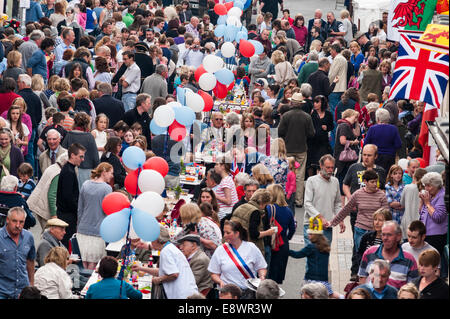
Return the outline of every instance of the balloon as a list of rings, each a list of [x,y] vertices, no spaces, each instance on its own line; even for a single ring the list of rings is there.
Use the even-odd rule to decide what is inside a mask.
[[[234,80],[230,85],[227,86],[227,90],[230,91],[233,89],[235,82]]]
[[[255,48],[255,54],[257,54],[258,55],[263,53],[264,51],[264,47],[261,42],[254,40],[249,40],[249,41]]]
[[[215,88],[214,88],[213,92],[216,97],[220,99],[224,99],[227,96],[228,92],[227,87],[219,82],[218,82]]]
[[[213,55],[207,55],[203,60],[203,65],[206,71],[207,71],[210,73],[214,73],[219,70],[223,68],[224,64],[224,62],[220,57]]]
[[[140,189],[138,187],[138,169],[137,169],[129,173],[128,174],[124,181],[124,185],[126,189],[128,192],[129,193],[134,196],[141,193]],[[136,194],[136,190],[137,188],[137,192]]]
[[[214,74],[208,72],[201,75],[199,80],[198,82],[201,89],[207,91],[211,91],[216,85],[217,80]]]
[[[416,160],[418,160],[420,164],[421,169],[422,168],[425,168],[427,166],[425,160],[422,158],[416,158]]]
[[[116,213],[107,216],[102,222],[100,226],[100,234],[104,241],[108,243],[114,242],[118,241],[124,237],[128,230],[130,212],[130,208],[126,208]]]
[[[241,1],[237,0],[234,2],[234,6],[242,10],[244,10],[245,6],[245,3]]]
[[[218,82],[223,83],[221,84],[227,85],[231,84],[234,80],[235,78],[233,72],[228,69],[225,68],[218,71],[214,74],[216,77]]]
[[[214,32],[215,36],[219,37],[219,38],[224,36],[226,28],[226,25],[224,24],[220,24],[215,28]]]
[[[166,134],[167,132],[167,127],[161,127],[157,125],[154,119],[152,119],[150,123],[150,129],[151,133],[155,135]]]
[[[239,47],[240,52],[244,57],[248,57],[248,58],[252,57],[255,53],[255,46],[250,42],[246,40],[242,39],[240,42]]]
[[[231,7],[233,8],[229,9],[227,13],[228,17],[233,16],[238,17],[236,18],[240,18],[241,17],[243,12],[242,9],[241,9],[237,7]]]
[[[404,170],[406,170],[408,165],[408,160],[404,158],[403,158],[398,161],[398,165]]]
[[[103,198],[102,204],[102,208],[103,212],[107,215],[120,211],[125,208],[128,208],[130,205],[130,201],[129,201],[127,196],[122,193],[116,192],[111,192]]]
[[[125,166],[129,168],[134,170],[141,166],[142,166],[146,159],[146,157],[144,151],[140,148],[136,146],[129,146],[124,151],[122,156],[122,160]]]
[[[159,224],[155,217],[137,208],[133,208],[132,212],[132,222],[134,230],[139,237],[143,240],[149,242],[157,240],[160,234],[160,229]]]
[[[217,15],[221,16],[222,15],[226,15],[227,13],[227,9],[225,5],[221,4],[216,4],[214,7],[214,11]]]
[[[185,103],[185,88],[182,88],[178,86],[176,89],[176,92],[177,100],[180,104],[184,105]]]
[[[182,105],[181,103],[176,101],[172,101],[172,102],[167,103],[167,106],[174,108],[175,107],[183,107],[183,103]]]
[[[235,53],[235,46],[230,42],[224,42],[221,48],[221,52],[224,57],[228,58],[232,57]]]
[[[160,173],[163,177],[167,175],[169,168],[167,161],[163,158],[161,157],[155,156],[150,158],[144,163],[143,168],[146,169],[151,169],[156,171]]]
[[[166,127],[173,123],[173,122],[175,118],[175,113],[171,107],[166,105],[161,105],[156,109],[154,113],[153,118],[158,126],[162,127]]]
[[[194,111],[191,108],[184,106],[180,107],[175,107],[173,108],[175,112],[175,117],[176,121],[185,126],[191,126],[193,122],[195,119],[195,115]]]
[[[178,142],[182,140],[186,137],[187,132],[186,127],[180,124],[175,120],[173,124],[170,126],[169,127],[169,131],[170,137],[174,140]]]
[[[164,191],[165,186],[165,182],[163,176],[158,172],[154,170],[150,169],[146,170],[143,170],[140,174],[138,179],[138,183],[139,189],[143,192],[151,191],[160,194]]]
[[[228,2],[224,4],[227,10],[231,10],[229,9],[233,8],[234,4],[231,0],[230,2]]]
[[[207,72],[204,67],[205,66],[201,65],[195,70],[194,74],[196,81],[199,82],[199,80],[202,74],[207,73]],[[183,105],[186,103],[182,103]]]
[[[186,95],[186,105],[191,108],[194,112],[201,112],[204,108],[204,102],[200,95],[196,93],[191,93]],[[170,129],[169,132],[170,134]]]
[[[241,43],[240,42],[242,39],[247,40],[248,40],[248,33],[243,31],[239,31],[237,34],[235,39],[237,43]]]
[[[163,199],[160,194],[150,191],[144,192],[137,197],[132,204],[133,208],[136,208],[149,214],[155,217],[161,214],[164,209],[165,204]]]
[[[227,27],[233,26],[234,27],[241,27],[242,25],[240,18],[235,16],[228,16],[226,21]],[[238,30],[236,30],[236,34],[237,33]],[[226,33],[225,36],[227,35]]]
[[[198,93],[202,98],[204,100],[205,106],[203,110],[204,112],[208,112],[212,109],[213,105],[214,104],[213,99],[211,95],[201,90],[199,90]]]
[[[217,24],[220,25],[225,25],[226,23],[227,17],[226,15],[222,15],[221,17],[220,15],[217,21]]]

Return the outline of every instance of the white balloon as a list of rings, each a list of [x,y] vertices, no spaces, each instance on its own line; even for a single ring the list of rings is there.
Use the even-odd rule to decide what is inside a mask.
[[[406,170],[408,166],[408,160],[404,158],[403,158],[398,161],[398,165],[404,170]]]
[[[212,74],[221,69],[224,67],[224,62],[220,57],[213,55],[207,55],[203,60],[202,64],[207,72],[212,73]]]
[[[232,42],[226,42],[222,45],[221,50],[221,52],[224,57],[228,58],[232,57],[235,53],[235,47]]]
[[[161,105],[155,110],[153,118],[158,126],[163,127],[167,127],[172,124],[175,119],[175,113],[171,106],[165,105]]]
[[[174,101],[167,103],[167,106],[172,107],[182,107],[183,105],[181,103]]]
[[[215,75],[210,73],[205,73],[201,75],[198,82],[201,89],[205,91],[209,91],[213,90],[216,85],[217,81]]]
[[[151,191],[160,194],[164,191],[165,186],[165,182],[163,176],[158,172],[154,170],[149,169],[145,169],[139,174],[138,183],[139,189],[143,192]]]
[[[238,7],[232,7],[227,13],[228,17],[233,16],[234,16],[238,18],[240,18],[242,15],[243,11]]]
[[[157,193],[150,191],[141,193],[134,202],[133,206],[141,210],[150,214],[155,217],[161,214],[164,209],[164,199]]]
[[[231,15],[232,16],[228,16],[226,23],[228,25],[233,25],[240,28],[242,25],[242,24],[239,17],[238,17]]]
[[[203,98],[198,94],[196,93],[189,93],[187,94],[186,95],[186,105],[191,108],[194,112],[200,112],[204,109],[205,105]],[[204,73],[202,76],[205,75]],[[201,79],[200,77],[199,81]]]

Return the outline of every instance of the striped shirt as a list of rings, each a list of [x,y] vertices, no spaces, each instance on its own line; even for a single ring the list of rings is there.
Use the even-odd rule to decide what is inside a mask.
[[[391,273],[387,284],[392,286],[398,289],[405,284],[414,280],[419,276],[417,264],[413,255],[405,251],[399,246],[399,255],[390,262],[390,269]],[[364,254],[361,261],[358,276],[363,277],[368,277],[371,264],[377,259],[384,259],[382,252],[383,246],[382,244],[378,246],[373,246],[367,249]]]
[[[239,200],[237,195],[236,188],[235,184],[231,176],[227,176],[220,181],[222,182],[218,185],[216,191],[215,189],[216,196],[225,197],[225,192],[223,191],[227,188],[230,189],[231,193],[231,203],[232,204],[228,205],[219,200],[218,201],[219,209],[218,216],[219,214],[219,219],[221,219],[226,215],[231,213],[233,207]]]

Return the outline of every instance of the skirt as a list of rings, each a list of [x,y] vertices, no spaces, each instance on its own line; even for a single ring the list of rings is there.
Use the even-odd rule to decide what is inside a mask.
[[[92,263],[96,263],[106,256],[106,246],[104,240],[100,237],[93,236],[77,233],[77,239],[80,251],[82,261]]]

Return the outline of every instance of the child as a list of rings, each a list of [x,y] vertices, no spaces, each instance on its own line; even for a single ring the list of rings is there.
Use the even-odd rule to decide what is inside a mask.
[[[240,85],[242,81],[242,86],[245,90],[246,95],[247,97],[249,92],[248,92],[250,80],[248,76],[246,74],[245,68],[241,66],[238,66],[236,70],[236,78],[235,85]]]
[[[35,182],[32,178],[33,174],[33,170],[32,166],[28,163],[27,162],[23,162],[17,169],[17,173],[19,177],[18,192],[21,193],[22,197],[26,200],[27,200],[35,188],[36,187],[36,183]]]
[[[39,137],[37,144],[41,152],[44,152],[48,147],[46,140],[46,137],[47,133],[50,129],[54,129],[58,131],[61,135],[61,141],[63,140],[67,132],[63,127],[63,123],[65,118],[64,114],[60,112],[57,112],[53,114],[52,119],[52,124],[45,127]]]
[[[287,159],[289,166],[289,173],[288,171],[286,186],[285,184],[286,197],[289,207],[294,215],[295,217],[295,207],[296,185],[296,170],[300,167],[300,163],[296,162],[294,157],[288,157]]]
[[[388,172],[387,179],[387,183],[385,186],[386,197],[389,204],[392,215],[394,220],[400,225],[402,217],[404,213],[404,206],[403,208],[400,202],[402,193],[403,192],[404,186],[402,182],[403,176],[403,170],[400,166],[396,165],[392,165]]]
[[[106,130],[108,127],[109,123],[109,119],[103,112],[96,117],[95,122],[96,128],[93,130],[91,132],[95,140],[99,154],[100,159],[104,151],[104,147],[107,141],[108,136]]]
[[[127,130],[129,131],[126,131],[124,135],[123,134],[122,148],[119,154],[121,156],[126,148],[129,147],[134,140],[134,136],[132,131],[131,130]]]
[[[329,294],[330,298],[340,299],[344,299],[344,296],[332,290],[330,283],[328,281],[328,269],[330,252],[331,248],[327,239],[323,234],[321,219],[311,217],[308,231],[308,236],[310,243],[306,245],[306,247],[299,251],[289,250],[289,256],[296,258],[302,258],[307,257],[307,262],[306,271],[304,279],[304,284],[311,283],[320,283],[326,286]]]
[[[132,124],[132,126],[130,128],[131,132],[132,131],[134,138],[136,138],[140,135],[142,135],[142,125],[136,122],[137,123]]]
[[[79,3],[75,5],[75,10],[77,17],[77,21],[80,26],[84,29],[86,29],[87,15],[87,9],[86,5]]]
[[[287,20],[292,27],[293,25],[294,19],[290,17],[290,10],[288,9],[284,9],[283,12],[283,16],[281,20]]]

